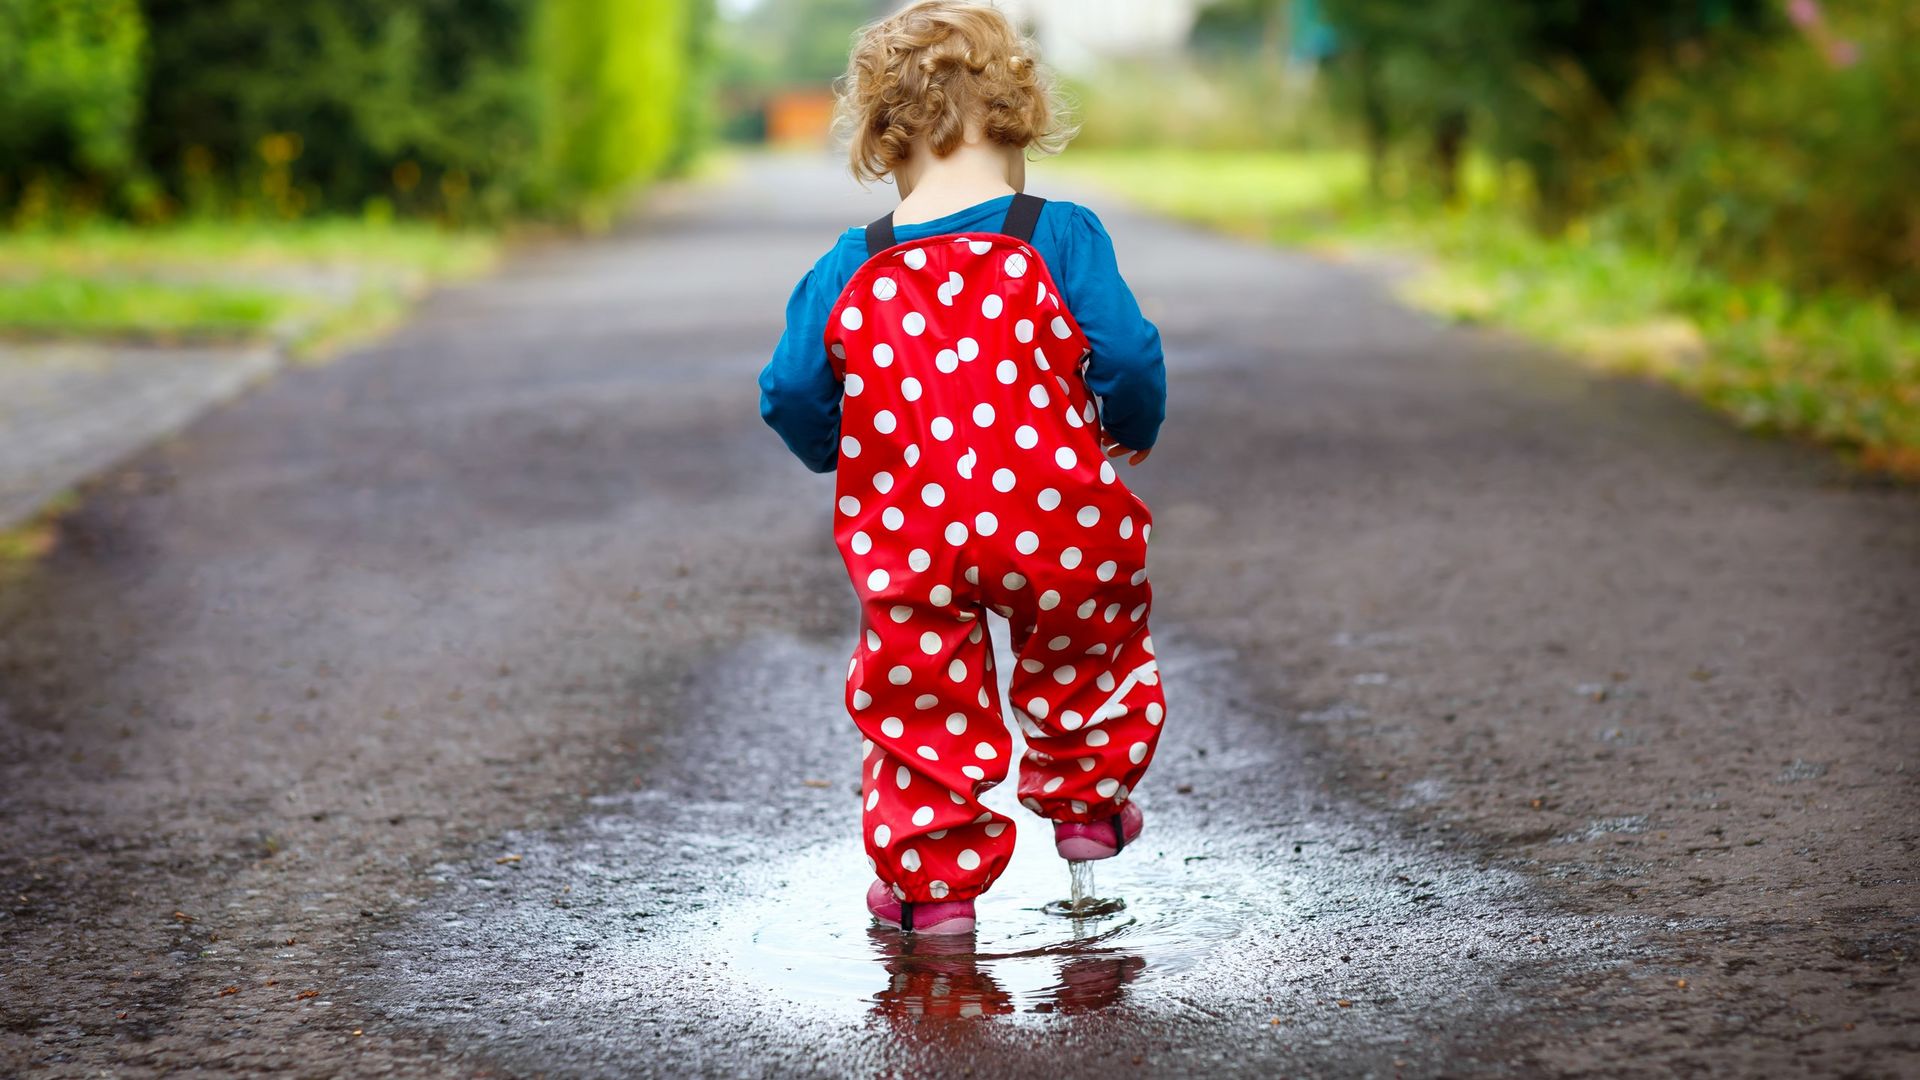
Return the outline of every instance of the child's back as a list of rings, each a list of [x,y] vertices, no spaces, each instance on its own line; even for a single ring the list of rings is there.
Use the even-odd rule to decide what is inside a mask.
[[[958,932],[973,927],[973,898],[993,883],[1013,851],[1013,823],[977,801],[1004,776],[1012,747],[997,694],[984,612],[1007,616],[1019,665],[1009,680],[1015,715],[1029,741],[1018,788],[1023,805],[1055,821],[1057,849],[1068,859],[1111,857],[1141,830],[1131,792],[1150,759],[1165,710],[1146,622],[1148,509],[1119,479],[1107,453],[1145,460],[1164,410],[1159,340],[1120,279],[1106,235],[1090,212],[1021,195],[974,198],[1020,186],[1019,150],[1045,138],[1052,119],[1035,65],[997,12],[977,5],[929,0],[867,30],[856,49],[845,101],[856,116],[855,171],[892,173],[909,193],[901,212],[930,219],[896,226],[893,214],[841,240],[794,293],[786,338],[762,378],[763,413],[813,469],[837,469],[835,536],[862,602],[863,624],[849,673],[847,705],[867,740],[863,778],[866,847],[877,876],[867,903],[880,920],[911,930]]]

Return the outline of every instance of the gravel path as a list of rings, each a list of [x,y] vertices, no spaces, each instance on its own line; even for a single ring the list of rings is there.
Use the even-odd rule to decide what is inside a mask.
[[[1102,874],[1137,920],[1102,943],[1062,943],[1016,900],[1043,897],[1057,868],[1024,869],[997,915],[1046,947],[958,957],[905,951],[859,927],[852,736],[832,693],[854,610],[828,535],[829,483],[804,474],[757,421],[752,385],[791,285],[839,227],[874,214],[823,161],[751,162],[732,183],[663,194],[641,224],[600,241],[524,254],[496,278],[443,291],[382,346],[283,375],[108,476],[63,523],[55,553],[0,588],[0,1073],[57,1076],[217,1071],[327,1075],[1191,1074],[1896,1076],[1920,1070],[1914,848],[1920,836],[1920,497],[1854,478],[1812,451],[1747,438],[1663,391],[1590,375],[1500,337],[1436,326],[1350,270],[1110,211],[1120,254],[1172,351],[1172,421],[1136,486],[1155,507],[1156,622],[1172,700],[1167,753],[1139,794],[1155,837]]]

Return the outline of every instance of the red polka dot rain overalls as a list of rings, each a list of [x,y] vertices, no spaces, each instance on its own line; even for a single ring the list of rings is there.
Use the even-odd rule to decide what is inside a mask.
[[[1090,347],[1029,240],[1043,200],[1019,195],[1000,234],[964,234],[893,245],[890,217],[868,228],[870,257],[845,288],[830,317],[826,343],[844,387],[834,533],[862,605],[862,626],[848,676],[847,705],[865,740],[862,831],[875,871],[904,900],[917,903],[978,896],[1002,873],[1014,847],[1013,821],[982,806],[977,797],[1005,777],[1012,748],[997,689],[985,611],[1008,618],[1017,668],[1010,676],[1011,711],[1028,739],[1016,789],[1024,806],[1054,821],[1103,821],[1119,811],[1151,760],[1166,708],[1147,624],[1151,593],[1144,564],[1152,517],[1101,452],[1096,407],[1080,373]]]

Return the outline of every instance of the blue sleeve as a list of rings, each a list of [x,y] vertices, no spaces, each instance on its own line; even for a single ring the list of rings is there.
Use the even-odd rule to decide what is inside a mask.
[[[1075,204],[1065,239],[1067,267],[1059,284],[1064,297],[1089,342],[1092,351],[1086,375],[1088,386],[1101,401],[1101,420],[1108,434],[1128,448],[1145,451],[1155,444],[1166,410],[1166,379],[1162,346],[1157,328],[1145,318],[1120,272],[1111,238],[1093,212]]]
[[[769,362],[759,375],[760,409],[763,420],[779,434],[790,449],[808,468],[817,473],[831,472],[837,466],[842,387],[833,370],[823,339],[827,321],[836,299],[826,266],[831,252],[796,285],[786,308],[786,328]]]

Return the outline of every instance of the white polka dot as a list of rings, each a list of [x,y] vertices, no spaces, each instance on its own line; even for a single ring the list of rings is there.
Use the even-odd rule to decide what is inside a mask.
[[[966,526],[960,522],[952,522],[947,525],[944,532],[944,537],[950,545],[959,546],[964,544],[968,538],[968,532]]]
[[[1093,729],[1086,737],[1086,744],[1090,747],[1098,747],[1105,746],[1110,740],[1110,735],[1104,729]]]
[[[979,584],[979,568],[976,566],[971,566],[965,572],[964,576],[967,583],[976,585]]]
[[[890,531],[898,531],[904,524],[904,513],[897,507],[887,507],[882,514],[882,525]]]
[[[996,490],[1004,493],[1012,490],[1016,482],[1015,474],[1009,469],[1002,468],[996,470],[992,477],[992,485]]]
[[[1142,584],[1148,579],[1148,572],[1143,568],[1135,572],[1130,579],[1131,584],[1137,586]]]
[[[903,869],[909,872],[918,872],[922,866],[922,858],[916,849],[907,849],[900,855],[900,864]]]
[[[889,614],[891,621],[897,624],[904,624],[912,617],[912,609],[906,605],[897,605],[891,607]]]
[[[857,307],[848,307],[842,310],[840,320],[841,324],[847,331],[856,331],[862,328],[864,320],[862,312]]]
[[[1022,344],[1030,343],[1034,337],[1034,325],[1030,320],[1022,319],[1015,323],[1015,337]]]
[[[1049,704],[1043,699],[1035,696],[1027,703],[1026,712],[1038,719],[1045,719],[1049,712]]]
[[[914,248],[903,253],[902,258],[903,263],[911,269],[916,270],[923,269],[927,261],[926,253],[922,249]]]
[[[984,769],[974,765],[966,765],[961,767],[961,772],[968,777],[976,781],[980,781],[986,779],[986,773]]]
[[[951,349],[942,349],[936,354],[935,365],[938,370],[943,373],[952,373],[958,369],[960,362],[959,354]]]
[[[1163,706],[1157,702],[1147,704],[1145,711],[1146,718],[1151,725],[1158,726],[1162,723],[1165,711]]]
[[[1050,365],[1043,348],[1037,347],[1034,350],[1033,357],[1036,367],[1043,372],[1050,370]],[[1063,388],[1063,393],[1069,392]]]
[[[1055,460],[1058,466],[1063,469],[1073,469],[1077,463],[1077,456],[1071,448],[1062,446],[1055,452]]]
[[[1096,792],[1103,798],[1112,798],[1119,787],[1119,780],[1112,778],[1104,778],[1097,783],[1095,787]]]
[[[880,824],[873,830],[873,840],[876,847],[885,848],[891,840],[890,828],[884,824]]]
[[[884,569],[875,569],[869,575],[867,579],[868,588],[872,591],[877,592],[886,588],[890,582],[889,573]]]
[[[1041,610],[1051,610],[1057,607],[1061,601],[1061,596],[1057,591],[1049,589],[1042,593],[1037,601]]]
[[[1070,570],[1078,567],[1082,561],[1083,553],[1078,547],[1070,546],[1061,552],[1060,561],[1063,567]]]
[[[1021,425],[1015,432],[1015,443],[1023,449],[1032,449],[1038,444],[1038,433],[1034,428],[1028,425]]]
[[[1079,428],[1085,425],[1079,417],[1076,411],[1069,405],[1064,414],[1070,428]]]
[[[916,697],[915,704],[916,709],[923,711],[933,708],[938,702],[937,696],[930,694],[923,694]]]
[[[1059,719],[1060,726],[1066,730],[1076,730],[1083,726],[1085,719],[1075,710],[1063,710]]]
[[[858,499],[850,494],[842,497],[837,501],[838,508],[843,515],[851,517],[860,513],[861,505]]]
[[[1010,572],[1003,576],[1002,585],[1010,591],[1016,591],[1025,587],[1027,580],[1025,576],[1017,572]]]
[[[922,806],[914,812],[911,819],[914,825],[922,827],[928,825],[933,821],[935,814],[931,806]]]
[[[1022,555],[1030,555],[1037,551],[1040,543],[1038,535],[1031,531],[1023,531],[1015,538],[1015,547]]]
[[[957,470],[963,479],[972,479],[975,466],[977,462],[977,453],[970,448],[956,464]]]
[[[1055,669],[1052,676],[1056,682],[1062,685],[1070,684],[1076,676],[1076,669],[1069,665],[1064,665]]]
[[[888,367],[892,364],[894,357],[894,352],[889,344],[882,342],[875,345],[873,351],[873,360],[877,367],[884,368]]]
[[[884,302],[893,299],[897,293],[897,284],[893,278],[889,276],[882,275],[875,278],[872,287],[872,293],[875,298]]]
[[[1143,524],[1141,527],[1141,534],[1143,543],[1150,542],[1151,524]]]
[[[910,312],[902,319],[902,329],[910,336],[917,337],[924,333],[926,326],[926,319],[920,312]]]
[[[982,306],[982,314],[986,319],[993,320],[1000,317],[1004,309],[1003,299],[997,294],[990,294],[983,299]]]
[[[863,710],[870,706],[872,702],[872,696],[863,690],[855,690],[852,696],[853,707],[857,710]]]
[[[1044,282],[1038,282],[1035,301],[1036,305],[1045,303],[1047,297],[1047,290]]]
[[[1111,623],[1117,618],[1122,606],[1117,602],[1108,605],[1103,614],[1104,621]]]
[[[1101,562],[1096,569],[1096,577],[1103,582],[1111,581],[1117,573],[1117,563],[1111,560]]]
[[[929,881],[927,886],[929,894],[936,900],[944,899],[949,894],[950,886],[946,882],[939,880]]]
[[[865,636],[866,645],[869,651],[878,651],[882,644],[879,635],[873,629],[867,629]]]
[[[1085,619],[1090,618],[1093,613],[1098,609],[1098,601],[1093,599],[1088,599],[1080,605],[1077,611],[1078,618]]]
[[[983,255],[992,249],[992,242],[983,240],[968,240],[968,245],[973,254],[978,255]]]
[[[930,425],[930,432],[937,441],[944,442],[951,438],[954,429],[951,420],[943,416],[934,418]]]
[[[858,397],[864,389],[864,380],[857,373],[849,373],[846,377],[843,385],[844,393],[849,397]]]
[[[879,790],[877,789],[870,790],[865,801],[865,808],[869,813],[876,807],[879,800]]]
[[[842,436],[840,445],[841,455],[847,458],[857,458],[861,452],[861,445],[857,438],[851,435]]]
[[[856,555],[865,555],[872,549],[872,539],[863,531],[856,531],[850,538],[850,546]]]
[[[995,515],[990,512],[982,511],[975,517],[974,529],[977,534],[984,537],[993,535],[998,526],[998,521]]]
[[[888,717],[882,720],[881,728],[882,732],[887,738],[894,739],[900,738],[904,733],[904,725],[898,717]],[[904,775],[906,771],[903,766],[900,771]],[[904,782],[900,786],[905,787]]]
[[[1064,340],[1072,336],[1072,330],[1065,318],[1057,315],[1051,322],[1051,330],[1056,337]]]
[[[996,377],[999,382],[1006,385],[1014,384],[1018,376],[1018,367],[1011,359],[1004,359],[996,365]]]
[[[872,479],[872,483],[876,490],[884,494],[891,490],[894,480],[891,473],[883,470],[875,473]]]
[[[961,361],[970,363],[978,357],[980,352],[980,347],[977,341],[970,337],[962,337],[956,344],[956,348]]]
[[[1047,794],[1051,794],[1057,791],[1064,783],[1064,777],[1060,777],[1056,776],[1048,780],[1043,786],[1043,793]]]
[[[977,852],[972,849],[963,849],[956,858],[956,863],[961,869],[970,871],[976,869],[981,864],[981,859]]]
[[[843,361],[848,357],[843,343],[835,342],[830,345],[830,353],[837,359]]]
[[[919,400],[923,392],[921,384],[918,379],[910,376],[901,381],[901,392],[904,399],[910,402]]]
[[[1020,252],[1009,253],[1004,262],[1004,269],[1008,276],[1015,278],[1023,277],[1027,271],[1027,260]]]
[[[911,569],[916,572],[923,572],[930,566],[931,558],[929,553],[924,549],[916,548],[909,553],[908,562]]]
[[[922,488],[921,497],[923,502],[930,507],[937,507],[945,501],[945,493],[943,487],[936,483],[929,483]]]
[[[1050,487],[1042,490],[1037,497],[1038,504],[1041,509],[1049,512],[1058,508],[1062,500],[1061,493],[1055,489]]]
[[[944,607],[951,603],[953,594],[949,585],[937,585],[930,591],[929,602],[936,607]]]
[[[1076,521],[1083,527],[1090,528],[1099,522],[1101,514],[1097,507],[1090,505],[1081,508],[1076,515]]]
[[[1100,465],[1099,474],[1102,483],[1110,484],[1113,483],[1116,477],[1116,472],[1111,462],[1103,460]]]
[[[1129,539],[1132,535],[1134,527],[1133,520],[1130,515],[1122,518],[1119,527],[1119,534],[1122,539]]]
[[[928,655],[935,655],[941,650],[942,642],[939,634],[932,631],[927,631],[922,634],[919,642],[922,652]]]
[[[962,660],[955,658],[948,664],[948,677],[955,682],[962,682],[966,678],[967,672],[966,665]]]
[[[990,427],[994,419],[994,410],[991,404],[983,402],[975,406],[972,413],[973,422],[980,427]]]
[[[916,749],[917,756],[930,761],[935,761],[939,760],[937,752],[931,746],[922,745]]]
[[[1049,396],[1044,388],[1037,383],[1030,388],[1028,396],[1032,405],[1037,408],[1045,408],[1050,402]]]
[[[963,713],[955,712],[947,717],[945,723],[948,731],[955,736],[964,734],[967,728],[967,719]]]

